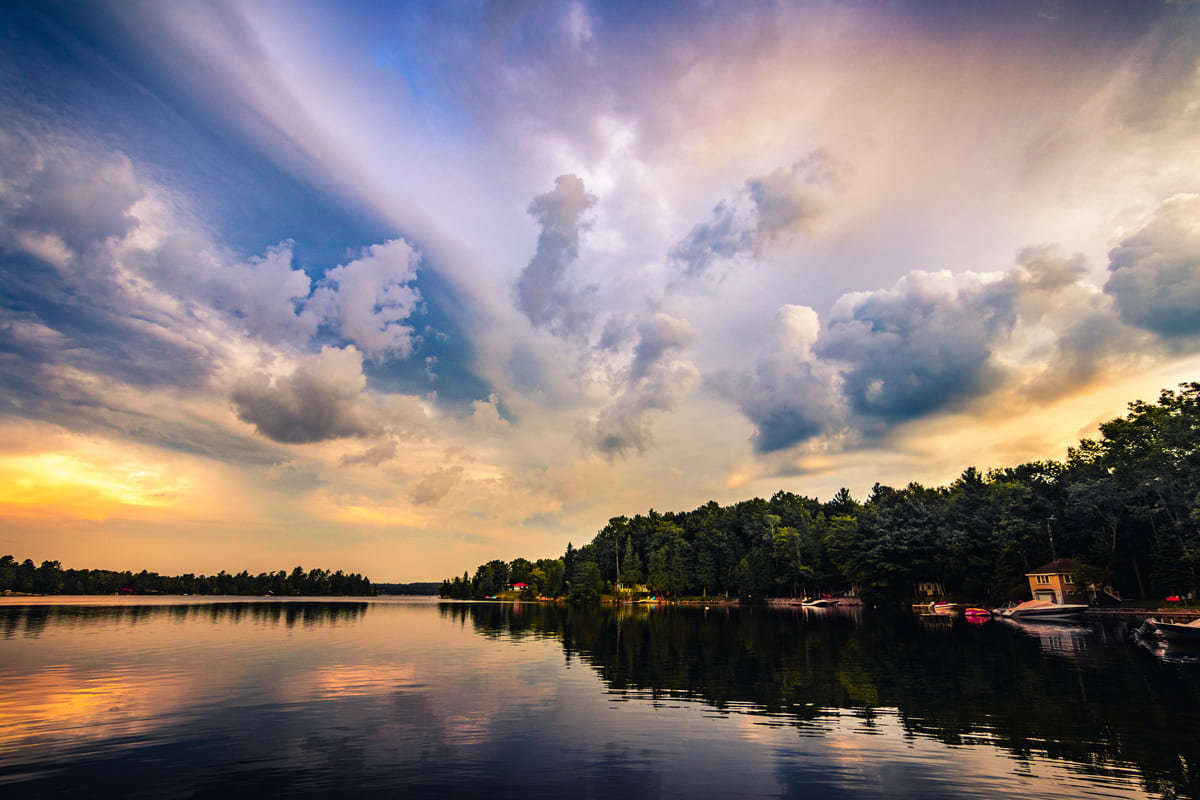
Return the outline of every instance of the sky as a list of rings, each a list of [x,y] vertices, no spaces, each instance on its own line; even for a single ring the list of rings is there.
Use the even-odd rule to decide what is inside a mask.
[[[861,500],[875,483],[945,485],[962,473],[1055,458],[1137,400],[1200,377],[1200,5],[1184,2],[915,2],[867,0],[796,2],[178,2],[5,3],[0,23],[0,552],[81,567],[201,573],[317,567],[359,572],[379,581],[442,580],[491,559],[552,557],[587,542],[614,516],[730,503],[783,490],[827,500],[843,486]]]

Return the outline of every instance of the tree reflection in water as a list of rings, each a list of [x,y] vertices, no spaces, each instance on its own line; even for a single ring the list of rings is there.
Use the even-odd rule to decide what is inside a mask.
[[[180,623],[191,620],[206,619],[214,624],[237,624],[245,621],[259,624],[313,627],[358,621],[366,613],[369,603],[362,601],[247,601],[209,602],[198,603],[174,602],[158,605],[138,604],[87,605],[78,604],[45,605],[11,605],[0,608],[0,637],[38,637],[48,625],[61,628],[118,627],[166,619]]]
[[[1168,796],[1200,796],[1200,664],[1165,662],[1133,644],[1129,627],[1120,623],[1084,626],[969,624],[962,618],[930,627],[911,615],[802,614],[799,609],[716,607],[615,608],[493,603],[443,605],[441,614],[470,622],[481,635],[498,638],[553,637],[561,640],[567,658],[578,658],[597,672],[617,698],[626,700],[675,698],[705,703],[720,712],[764,715],[808,727],[849,711],[869,717],[873,709],[894,709],[906,732],[928,736],[954,747],[986,742],[1008,751],[1016,759],[1044,758],[1059,760],[1084,773],[1102,776],[1123,774],[1131,764],[1140,771],[1146,790]]]

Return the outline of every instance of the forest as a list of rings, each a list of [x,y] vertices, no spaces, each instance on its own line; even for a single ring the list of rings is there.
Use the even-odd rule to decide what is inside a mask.
[[[283,570],[255,575],[245,571],[233,575],[224,571],[212,576],[190,574],[166,576],[144,570],[138,573],[93,569],[63,569],[59,561],[43,561],[40,566],[28,559],[18,563],[12,555],[0,556],[0,592],[51,595],[163,594],[180,595],[369,596],[376,594],[370,580],[356,573],[332,572],[320,569],[305,570],[298,565],[289,573]]]
[[[613,517],[587,544],[556,559],[491,561],[441,584],[441,596],[460,599],[492,597],[514,584],[525,584],[520,596],[588,600],[630,589],[668,596],[734,596],[749,598],[854,593],[871,603],[914,597],[918,583],[936,583],[944,596],[975,602],[1029,599],[1025,573],[1055,559],[1069,557],[1077,562],[1076,584],[1112,588],[1123,597],[1143,599],[1195,595],[1200,554],[1200,382],[1161,391],[1157,402],[1132,401],[1125,416],[1101,424],[1098,438],[1083,440],[1060,461],[1047,460],[981,472],[970,466],[948,486],[927,487],[913,482],[899,489],[876,483],[866,498],[856,500],[845,488],[826,501],[785,491],[724,506],[712,501],[694,510]]]

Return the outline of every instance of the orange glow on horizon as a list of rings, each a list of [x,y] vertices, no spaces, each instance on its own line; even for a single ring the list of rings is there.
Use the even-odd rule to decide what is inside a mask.
[[[100,447],[94,457],[86,453],[57,452],[0,456],[0,508],[5,513],[29,517],[64,516],[90,520],[102,520],[131,507],[157,509],[175,507],[190,487],[188,479],[169,475],[167,467],[147,463],[131,458],[115,458]]]

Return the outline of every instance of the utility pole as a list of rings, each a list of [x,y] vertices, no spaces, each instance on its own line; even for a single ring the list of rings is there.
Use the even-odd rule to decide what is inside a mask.
[[[1055,547],[1050,522],[1052,521],[1056,521],[1056,517],[1052,515],[1045,520],[1046,528],[1052,555],[1052,561],[1057,561]]]

